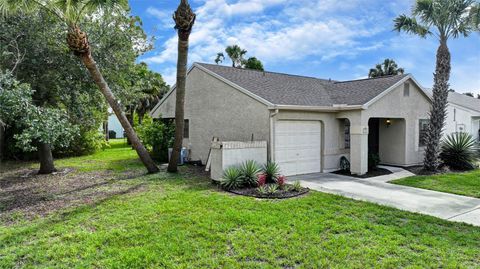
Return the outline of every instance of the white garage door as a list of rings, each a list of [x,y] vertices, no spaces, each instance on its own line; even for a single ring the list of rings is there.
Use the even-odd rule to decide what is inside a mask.
[[[321,172],[321,126],[319,121],[277,121],[275,127],[275,148],[274,157],[280,168],[283,175],[294,175]]]

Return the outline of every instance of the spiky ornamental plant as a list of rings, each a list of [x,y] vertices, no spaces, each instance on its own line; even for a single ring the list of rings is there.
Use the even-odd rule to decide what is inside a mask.
[[[228,168],[224,170],[223,176],[219,183],[221,187],[227,190],[237,189],[243,186],[243,182],[241,170],[237,167],[232,166]]]
[[[240,168],[244,184],[248,186],[255,187],[259,185],[257,176],[261,171],[261,169],[257,163],[253,160],[248,160],[244,162]]]
[[[177,67],[176,90],[175,122],[175,138],[172,155],[167,168],[168,172],[177,172],[177,166],[183,140],[184,118],[185,91],[186,85],[187,67],[189,43],[189,37],[195,22],[196,16],[193,12],[187,0],[181,0],[177,10],[173,15],[173,19],[175,22],[175,29],[177,29],[178,37],[178,52]]]
[[[123,110],[104,78],[92,55],[91,49],[87,33],[83,32],[80,27],[81,22],[89,15],[96,14],[101,14],[105,12],[121,12],[128,7],[128,0],[0,0],[0,13],[4,16],[18,12],[37,14],[41,10],[45,10],[56,16],[65,23],[67,30],[67,34],[66,41],[70,50],[78,57],[87,69],[95,82],[119,120],[126,134],[149,173],[154,173],[160,171],[143,145],[123,112]]]
[[[426,148],[424,160],[424,169],[430,171],[437,171],[439,164],[439,147],[446,116],[446,109],[449,86],[449,82],[451,67],[451,56],[448,48],[447,43],[450,38],[457,38],[461,36],[467,37],[472,32],[478,30],[478,12],[474,12],[480,4],[474,0],[417,0],[414,6],[412,14],[414,16],[401,15],[394,20],[395,25],[394,29],[398,31],[402,31],[425,38],[433,35],[438,39],[440,44],[436,56],[436,69],[434,74],[433,97],[433,101],[430,113],[430,123],[426,135]]]
[[[464,170],[470,170],[475,168],[475,162],[479,160],[479,149],[474,138],[470,134],[461,132],[463,133],[455,133],[448,135],[442,143],[441,148],[441,152],[440,157],[444,164],[448,166],[453,169]]]

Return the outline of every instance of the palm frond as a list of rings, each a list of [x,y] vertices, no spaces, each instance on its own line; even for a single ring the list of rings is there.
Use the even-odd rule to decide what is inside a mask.
[[[428,26],[422,25],[417,22],[416,18],[412,17],[409,17],[403,14],[398,17],[394,19],[394,30],[399,32],[403,31],[407,33],[414,34],[418,35],[422,37],[426,37],[428,35],[432,34],[430,31]]]

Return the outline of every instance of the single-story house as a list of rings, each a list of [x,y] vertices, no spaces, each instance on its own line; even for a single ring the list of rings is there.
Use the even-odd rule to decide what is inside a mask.
[[[365,174],[368,170],[368,154],[378,154],[383,164],[402,166],[409,166],[422,163],[424,151],[422,138],[425,130],[432,99],[410,74],[370,79],[364,79],[348,81],[338,81],[271,72],[266,72],[200,63],[194,63],[188,72],[185,99],[185,137],[183,146],[188,148],[191,160],[207,161],[212,138],[216,137],[223,141],[238,141],[265,140],[268,144],[268,158],[278,163],[284,175],[291,175],[333,171],[339,169],[340,159],[343,155],[350,160],[352,174]],[[150,113],[155,118],[174,118],[175,110],[175,87],[172,88]]]
[[[446,123],[444,131],[444,135],[446,135],[457,132],[465,132],[469,133],[478,141],[480,141],[480,99],[461,94],[454,92],[449,92],[448,101],[447,112],[447,116]]]

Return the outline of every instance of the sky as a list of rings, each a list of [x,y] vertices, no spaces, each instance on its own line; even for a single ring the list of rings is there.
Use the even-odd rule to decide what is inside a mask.
[[[369,70],[386,58],[394,59],[398,65],[414,76],[424,87],[431,88],[433,83],[433,74],[435,67],[435,58],[438,42],[434,37],[423,39],[419,37],[393,31],[393,19],[400,14],[410,14],[414,0],[346,0],[342,1],[334,0],[190,0],[191,7],[198,16],[190,38],[189,66],[194,62],[214,63],[216,53],[224,51],[226,46],[236,44],[248,51],[247,57],[255,56],[262,61],[267,71],[279,72],[327,79],[344,80],[366,78]],[[175,84],[177,52],[177,38],[172,17],[179,1],[167,0],[130,0],[132,14],[142,18],[144,29],[149,36],[154,38],[154,49],[138,59],[147,63],[151,69],[161,74],[169,85]],[[480,95],[480,33],[474,33],[467,38],[454,39],[449,41],[452,58],[451,88],[458,92],[473,92]],[[228,58],[223,64],[230,65]]]

